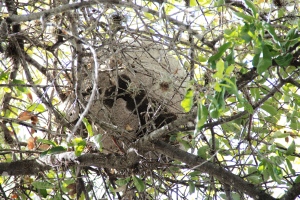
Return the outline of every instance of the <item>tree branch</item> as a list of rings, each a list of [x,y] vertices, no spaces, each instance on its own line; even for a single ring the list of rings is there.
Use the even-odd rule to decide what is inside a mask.
[[[8,163],[0,163],[0,174],[3,176],[7,175],[11,176],[11,175],[15,176],[22,175],[34,175],[47,170],[49,170],[52,168],[49,166],[40,164],[34,160],[19,160],[21,161],[17,161]]]
[[[286,193],[281,199],[282,200],[293,200],[297,198],[298,196],[299,194],[300,196],[300,183],[297,183],[293,185]]]
[[[201,171],[199,172],[207,173],[222,182],[232,186],[237,190],[246,194],[250,196],[255,199],[268,200],[274,200],[274,198],[268,194],[261,190],[253,184],[247,182],[238,176],[230,172],[219,166],[207,161],[203,159],[198,156],[188,153],[173,146],[164,142],[156,140],[157,141],[153,141],[153,146],[156,151],[165,155],[173,159],[175,159],[185,163],[190,166],[191,169],[195,169]]]

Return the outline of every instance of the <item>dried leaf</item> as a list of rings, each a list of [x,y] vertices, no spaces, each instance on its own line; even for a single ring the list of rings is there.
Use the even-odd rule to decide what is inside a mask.
[[[76,193],[76,183],[72,183],[70,184],[65,188],[69,189],[68,194],[71,195],[75,195]]]
[[[19,196],[15,193],[11,194],[11,196],[12,199],[17,199],[18,197]]]
[[[38,149],[41,150],[48,150],[50,147],[51,146],[47,144],[44,144],[40,145]]]
[[[27,142],[27,146],[29,150],[30,150],[34,149],[35,145],[34,141],[35,143],[35,138],[31,137],[30,137]]]
[[[36,115],[32,115],[31,120],[33,125],[34,122],[35,126],[38,121],[38,117]]]
[[[31,93],[29,93],[31,92],[27,93],[27,96],[31,103],[32,101],[33,103],[33,98]]]
[[[25,112],[21,112],[18,117],[19,120],[24,121],[31,119],[32,115],[32,113],[28,111],[23,111]]]
[[[128,124],[126,124],[126,128],[125,126],[126,131],[133,131],[133,128]]]
[[[288,144],[289,140],[289,137],[285,137],[285,140]]]

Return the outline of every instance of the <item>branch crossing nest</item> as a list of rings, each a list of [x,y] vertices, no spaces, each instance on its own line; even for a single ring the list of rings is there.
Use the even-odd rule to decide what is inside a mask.
[[[182,114],[182,109],[180,103],[186,90],[185,85],[186,73],[178,62],[162,45],[152,41],[140,40],[127,40],[118,42],[111,48],[104,48],[97,52],[99,64],[100,62],[99,71],[98,92],[87,117],[94,125],[94,133],[103,134],[102,140],[104,152],[113,152],[126,151],[128,144],[137,138],[177,119]],[[80,85],[84,104],[89,100],[93,84],[92,72],[94,67],[92,58],[87,58],[84,62],[84,66],[79,74],[82,84]],[[67,112],[67,120],[72,121],[78,119],[79,113],[83,111],[81,104],[74,104],[76,95],[72,94],[69,99],[70,106]],[[102,129],[97,123],[98,119],[112,124],[123,130],[127,134],[116,135],[111,131]]]

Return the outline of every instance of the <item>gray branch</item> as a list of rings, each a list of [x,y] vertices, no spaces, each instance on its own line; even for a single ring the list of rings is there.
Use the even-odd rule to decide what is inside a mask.
[[[247,182],[240,177],[232,173],[217,165],[207,161],[198,156],[189,153],[179,149],[171,145],[161,141],[155,140],[153,144],[156,151],[165,155],[173,159],[175,159],[185,163],[190,166],[191,169],[195,169],[203,173],[207,173],[222,182],[232,186],[237,190],[242,192],[250,196],[255,199],[268,200],[274,200],[275,198],[261,190],[253,184]]]

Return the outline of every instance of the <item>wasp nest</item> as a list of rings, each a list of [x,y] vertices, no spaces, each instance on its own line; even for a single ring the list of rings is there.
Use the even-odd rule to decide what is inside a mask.
[[[103,49],[98,52],[99,71],[98,92],[89,111],[87,118],[93,121],[95,131],[103,135],[103,147],[106,152],[117,152],[123,149],[126,150],[127,145],[141,135],[146,134],[175,120],[182,112],[180,104],[184,94],[185,90],[184,86],[186,75],[178,60],[171,56],[163,46],[152,41],[138,40],[126,40],[116,44],[111,48]],[[82,82],[81,87],[83,97],[86,102],[89,100],[92,88],[92,80],[93,60],[89,59],[85,64],[88,68],[82,68],[87,71],[81,74],[81,78]],[[109,131],[104,131],[101,127],[96,125],[100,120],[114,125],[123,130],[127,134],[117,136]],[[72,106],[68,112],[67,117],[71,122],[79,117],[79,113],[84,109],[74,103],[75,99],[71,97]]]

